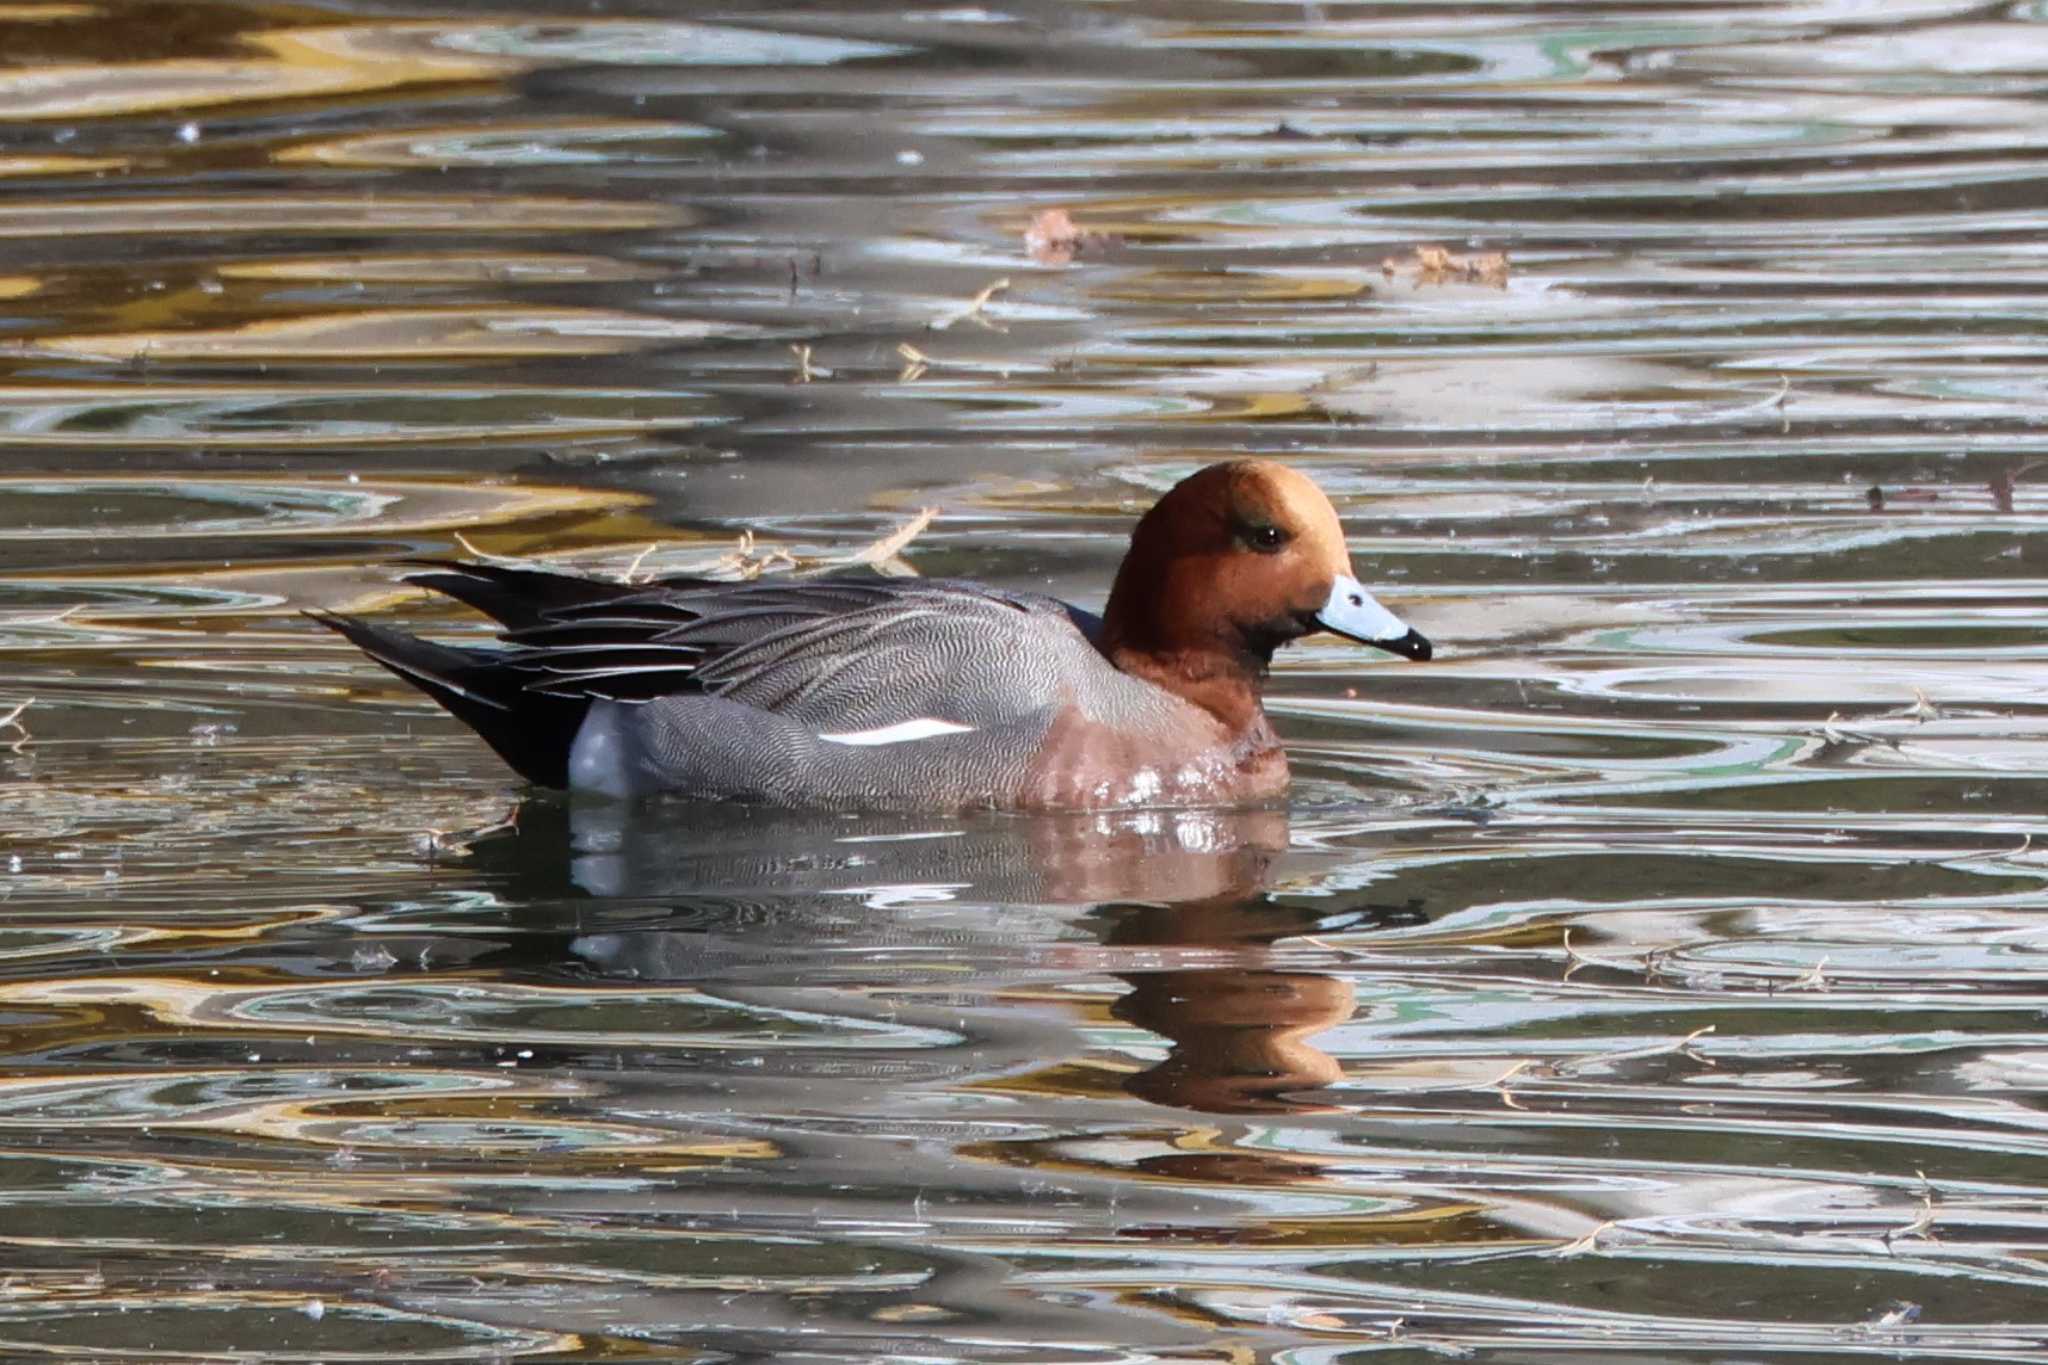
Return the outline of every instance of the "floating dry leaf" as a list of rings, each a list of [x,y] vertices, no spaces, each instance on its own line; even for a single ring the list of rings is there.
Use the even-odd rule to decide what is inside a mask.
[[[1083,230],[1064,208],[1043,209],[1033,216],[1024,233],[1024,244],[1028,255],[1036,263],[1049,266],[1064,266],[1070,264],[1076,255],[1085,249],[1095,249],[1117,243],[1120,239],[1115,234]]]
[[[1033,216],[1024,233],[1024,244],[1031,259],[1042,265],[1065,265],[1070,263],[1081,245],[1084,234],[1064,208],[1043,209]]]
[[[1385,257],[1381,263],[1382,274],[1390,280],[1404,273],[1410,274],[1415,286],[1458,282],[1489,285],[1496,288],[1505,288],[1510,272],[1509,258],[1504,251],[1461,256],[1441,247],[1427,245],[1418,247],[1407,257]]]

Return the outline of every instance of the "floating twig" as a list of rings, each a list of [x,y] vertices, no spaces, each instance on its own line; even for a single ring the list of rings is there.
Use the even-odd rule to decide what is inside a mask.
[[[1888,1252],[1895,1238],[1920,1237],[1925,1240],[1938,1242],[1931,1229],[1936,1217],[1935,1191],[1923,1172],[1916,1171],[1923,1184],[1920,1213],[1910,1223],[1885,1232],[1881,1239]]]
[[[1785,985],[1782,990],[1800,990],[1809,989],[1824,992],[1830,987],[1823,973],[1829,959],[1824,954],[1809,970]]]
[[[1618,1225],[1615,1220],[1609,1220],[1600,1224],[1583,1236],[1570,1242],[1543,1252],[1546,1257],[1556,1259],[1565,1259],[1599,1252],[1598,1242],[1600,1235]]]
[[[656,550],[658,542],[651,542],[642,549],[619,575],[619,582],[626,584],[632,584],[639,581],[636,577],[643,562]]]
[[[797,359],[797,371],[790,381],[794,384],[805,384],[817,379],[831,378],[834,372],[827,368],[814,365],[812,361],[813,349],[810,345],[804,344],[792,343],[790,349]]]
[[[491,560],[508,564],[529,565],[539,562],[528,557],[498,554],[481,549],[461,531],[457,529],[452,536],[465,551],[476,558]]]
[[[1929,699],[1925,692],[1916,685],[1911,689],[1914,699],[1912,703],[1894,711],[1883,713],[1875,719],[1909,719],[1918,724],[1941,718],[1940,708]]]
[[[1571,1059],[1554,1064],[1553,1070],[1560,1075],[1570,1075],[1592,1065],[1638,1060],[1675,1053],[1686,1056],[1709,1067],[1718,1065],[1711,1059],[1691,1047],[1699,1037],[1716,1032],[1716,1026],[1709,1025],[1695,1030],[1681,1038],[1672,1041]]]
[[[34,703],[36,698],[30,696],[14,706],[4,716],[0,716],[0,731],[13,730],[17,736],[8,746],[9,750],[17,753],[28,743],[32,736],[21,718]]]
[[[1515,1063],[1485,1087],[1497,1091],[1505,1107],[1522,1111],[1525,1107],[1515,1100],[1510,1090],[1510,1083],[1524,1072],[1537,1068],[1541,1065],[1536,1059],[1524,1059]]]
[[[930,324],[931,331],[944,331],[960,321],[970,321],[994,331],[1007,332],[1008,328],[986,315],[984,309],[994,295],[1011,287],[1011,280],[1005,276],[982,289],[963,307],[947,310]]]
[[[843,558],[824,561],[831,567],[866,566],[894,576],[915,576],[916,571],[899,558],[901,552],[930,526],[938,513],[938,507],[928,506],[919,509],[915,515],[879,539]]]
[[[1569,980],[1572,973],[1582,966],[1591,966],[1613,971],[1629,973],[1640,969],[1635,965],[1596,957],[1582,953],[1571,944],[1571,928],[1565,928],[1562,937],[1562,946],[1567,958],[1564,980]]]

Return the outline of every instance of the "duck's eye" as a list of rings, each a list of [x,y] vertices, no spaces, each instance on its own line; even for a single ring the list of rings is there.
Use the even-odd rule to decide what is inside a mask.
[[[1272,553],[1283,547],[1290,538],[1287,532],[1278,526],[1266,525],[1250,528],[1246,538],[1251,547],[1263,553]]]

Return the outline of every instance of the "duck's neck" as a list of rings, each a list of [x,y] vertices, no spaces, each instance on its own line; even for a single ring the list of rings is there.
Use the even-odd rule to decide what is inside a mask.
[[[1148,681],[1212,715],[1234,740],[1271,741],[1271,732],[1260,700],[1268,660],[1216,642],[1147,639],[1120,628],[1113,617],[1106,616],[1101,645],[1103,653],[1120,672]]]
[[[1255,640],[1232,624],[1229,613],[1220,609],[1226,586],[1201,563],[1176,558],[1165,543],[1172,492],[1139,522],[1104,609],[1098,648],[1118,670],[1161,687],[1214,717],[1234,743],[1260,748],[1276,744],[1259,700],[1272,655],[1272,643]]]

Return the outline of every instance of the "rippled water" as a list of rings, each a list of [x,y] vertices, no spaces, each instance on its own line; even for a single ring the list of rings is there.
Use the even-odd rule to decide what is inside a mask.
[[[2039,1359],[2048,1348],[2048,1020],[2044,496],[2048,8],[1920,3],[1473,5],[1231,2],[597,9],[61,2],[0,7],[0,716],[0,882],[0,1356],[121,1358],[1137,1361]],[[526,791],[468,734],[296,613],[326,606],[464,634],[474,622],[395,583],[394,559],[475,551],[623,570],[767,556],[846,559],[930,505],[906,564],[1101,602],[1133,511],[1200,462],[1247,450],[1298,462],[1338,498],[1362,572],[1440,645],[1425,668],[1322,640],[1288,652],[1273,687],[1299,775],[1289,811],[945,820],[574,805]],[[1023,234],[1055,207],[1087,234],[1067,261]]]

